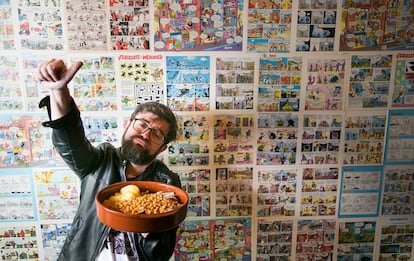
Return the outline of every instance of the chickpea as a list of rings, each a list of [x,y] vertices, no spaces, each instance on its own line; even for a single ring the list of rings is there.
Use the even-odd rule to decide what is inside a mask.
[[[110,209],[122,212],[122,213],[135,215],[138,214],[144,214],[150,215],[164,213],[169,211],[180,206],[179,201],[173,198],[166,198],[160,193],[152,193],[148,192],[142,192],[137,196],[130,199],[125,199],[121,197],[112,196],[105,200],[103,203],[104,206]]]

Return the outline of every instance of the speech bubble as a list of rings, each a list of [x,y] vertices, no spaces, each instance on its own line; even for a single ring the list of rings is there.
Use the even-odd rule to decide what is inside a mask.
[[[214,27],[218,28],[223,26],[223,21],[221,20],[216,21],[214,23]]]
[[[170,19],[168,18],[161,18],[160,20],[160,24],[165,25],[169,23],[170,23]]]
[[[314,12],[311,14],[315,17],[322,17],[322,13],[318,12]]]
[[[212,15],[210,19],[215,22],[216,21],[220,21],[221,19],[222,18],[218,15]]]
[[[219,11],[221,8],[221,4],[215,3],[213,3],[211,8],[215,11]]]
[[[240,36],[236,36],[234,39],[235,42],[238,43],[242,42],[243,38]]]
[[[189,11],[194,12],[198,9],[197,8],[195,5],[191,5],[187,7]]]
[[[349,8],[348,11],[349,14],[354,15],[352,14],[356,13],[356,9],[354,8]]]
[[[177,11],[179,11],[181,8],[180,4],[171,4],[170,6],[170,10]]]
[[[368,223],[367,223],[364,228],[367,229],[372,229],[372,224]]]
[[[165,43],[161,41],[158,41],[154,43],[155,48],[160,49],[164,48],[165,47]]]

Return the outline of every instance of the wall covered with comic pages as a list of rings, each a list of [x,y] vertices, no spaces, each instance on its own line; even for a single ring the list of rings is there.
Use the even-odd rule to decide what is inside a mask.
[[[93,143],[108,142],[119,145],[124,122],[136,104],[150,100],[165,103],[176,112],[180,124],[179,137],[161,157],[168,166],[179,174],[190,199],[187,219],[180,225],[174,260],[320,260],[359,261],[368,260],[397,261],[414,259],[414,2],[410,0],[323,0],[214,0],[175,1],[163,0],[25,0],[0,0],[0,260],[55,260],[69,229],[80,198],[78,179],[61,161],[51,146],[50,130],[40,126],[47,116],[37,105],[43,94],[33,74],[39,64],[53,57],[64,59],[68,64],[78,59],[85,63],[69,87],[82,113],[88,139]]]

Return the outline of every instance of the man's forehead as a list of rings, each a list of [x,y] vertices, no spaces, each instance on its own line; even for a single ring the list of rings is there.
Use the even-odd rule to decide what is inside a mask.
[[[165,123],[169,124],[169,123],[161,118],[157,115],[151,112],[140,112],[136,114],[135,118],[145,119],[147,121],[151,123],[155,123],[156,122],[161,123]]]

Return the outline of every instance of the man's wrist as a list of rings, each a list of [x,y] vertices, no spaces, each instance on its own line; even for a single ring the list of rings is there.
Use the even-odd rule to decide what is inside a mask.
[[[63,96],[69,95],[69,88],[66,86],[65,86],[61,88],[51,89],[48,90],[50,96],[56,96],[56,95],[60,96],[65,95]]]

